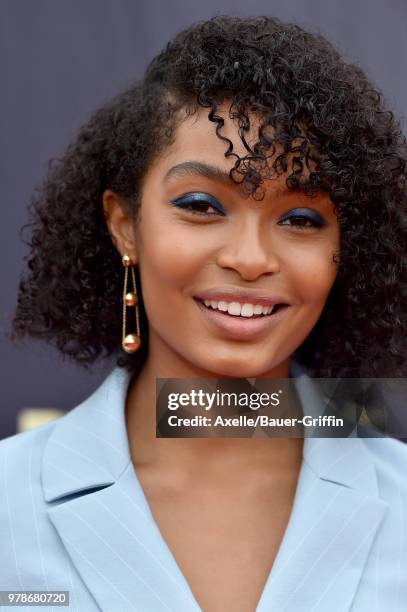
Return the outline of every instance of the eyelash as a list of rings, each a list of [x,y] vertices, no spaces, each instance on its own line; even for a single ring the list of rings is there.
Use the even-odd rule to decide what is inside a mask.
[[[207,218],[215,216],[226,216],[220,210],[214,213],[210,213],[194,209],[195,206],[209,206],[214,210],[218,210],[211,204],[203,200],[199,201],[191,202],[184,204],[176,204],[176,200],[172,202],[175,206],[192,214]],[[306,216],[296,215],[292,215],[292,216],[282,220],[285,221],[300,220],[309,224],[299,223],[283,223],[279,222],[279,225],[288,225],[292,227],[295,227],[301,230],[316,229],[322,229],[323,225]]]
[[[189,212],[202,216],[208,217],[211,216],[226,216],[219,210],[215,209],[215,208],[212,204],[203,201],[199,202],[191,202],[185,205],[178,205],[178,207]],[[195,206],[210,206],[212,209],[218,211],[214,213],[210,213],[202,211],[197,210],[193,208],[191,208]]]

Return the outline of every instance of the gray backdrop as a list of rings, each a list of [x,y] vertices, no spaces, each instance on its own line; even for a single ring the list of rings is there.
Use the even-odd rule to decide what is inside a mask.
[[[0,113],[2,214],[0,247],[1,285],[0,329],[1,389],[0,438],[15,433],[17,411],[25,407],[56,407],[68,410],[87,396],[100,382],[113,363],[93,366],[89,372],[61,359],[55,351],[39,342],[28,342],[19,349],[11,344],[5,335],[15,303],[17,286],[26,248],[19,238],[19,229],[27,221],[26,208],[34,188],[43,179],[49,157],[61,155],[78,128],[95,108],[141,75],[147,63],[174,33],[196,21],[222,13],[240,15],[268,14],[298,23],[327,36],[347,58],[360,64],[384,94],[404,126],[404,116],[407,106],[406,60],[407,50],[407,0],[253,0],[249,2],[226,0],[74,0],[0,0],[1,23],[0,42],[0,62],[1,78]]]

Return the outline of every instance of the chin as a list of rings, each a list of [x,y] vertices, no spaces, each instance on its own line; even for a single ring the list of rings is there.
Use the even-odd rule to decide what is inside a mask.
[[[221,363],[211,362],[206,369],[220,378],[224,377],[239,378],[255,378],[270,370],[274,365],[267,364],[263,366],[259,364],[248,364],[247,361],[243,362],[242,360],[226,360]]]

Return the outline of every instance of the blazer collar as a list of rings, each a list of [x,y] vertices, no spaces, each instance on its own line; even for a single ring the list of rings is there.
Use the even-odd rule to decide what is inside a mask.
[[[131,460],[124,414],[126,397],[131,375],[124,368],[115,367],[103,382],[88,398],[57,421],[46,445],[43,456],[43,484],[45,500],[51,502],[61,497],[92,488],[113,484]],[[318,477],[363,491],[372,495],[378,496],[377,480],[374,468],[368,453],[361,439],[356,437],[344,438],[316,438],[308,437],[304,439],[303,459]],[[290,374],[302,403],[303,413],[315,416],[324,413],[324,397],[303,368],[293,359],[290,364]],[[357,483],[354,478],[354,460],[362,468],[366,468],[364,479]],[[80,483],[76,478],[80,473]]]
[[[61,497],[89,489],[113,484],[131,460],[125,421],[125,401],[131,376],[125,369],[116,367],[109,374],[102,383],[88,398],[57,421],[44,450],[42,467],[44,496],[47,502],[54,501]]]
[[[125,423],[124,406],[131,375],[117,366],[93,394],[55,423],[44,450],[42,466],[42,483],[48,514],[74,564],[102,610],[123,609],[189,612],[200,610],[188,584],[157,526],[131,460]],[[380,499],[374,463],[360,438],[305,438],[302,464],[291,514],[280,548],[256,609],[260,612],[275,609],[349,610],[373,540],[387,508],[386,502]],[[323,399],[307,374],[296,362],[292,362],[291,372],[306,414],[323,413]]]

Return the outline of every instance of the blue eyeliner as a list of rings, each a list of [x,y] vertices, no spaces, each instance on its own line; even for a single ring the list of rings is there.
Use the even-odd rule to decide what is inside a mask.
[[[176,206],[181,208],[186,207],[190,204],[195,203],[209,204],[215,209],[224,215],[225,213],[223,208],[215,198],[206,193],[197,192],[195,193],[189,194],[182,197],[170,201]]]
[[[325,219],[315,211],[307,208],[297,208],[289,211],[288,213],[284,215],[283,220],[292,218],[293,217],[299,217],[311,220],[313,222],[319,227],[325,227],[326,223]]]
[[[188,210],[189,206],[196,204],[210,205],[215,210],[223,216],[227,216],[225,211],[216,198],[207,193],[201,192],[194,192],[176,199],[170,200],[172,204],[179,208]],[[311,222],[313,227],[317,229],[321,229],[327,225],[326,220],[317,212],[311,209],[298,207],[289,211],[280,219],[279,224],[285,224],[282,222],[292,219],[299,218],[303,220]],[[216,216],[217,213],[207,213],[191,209],[190,207],[189,212],[207,217]],[[298,226],[303,229],[310,229],[297,223],[297,224],[294,223],[293,227]]]

